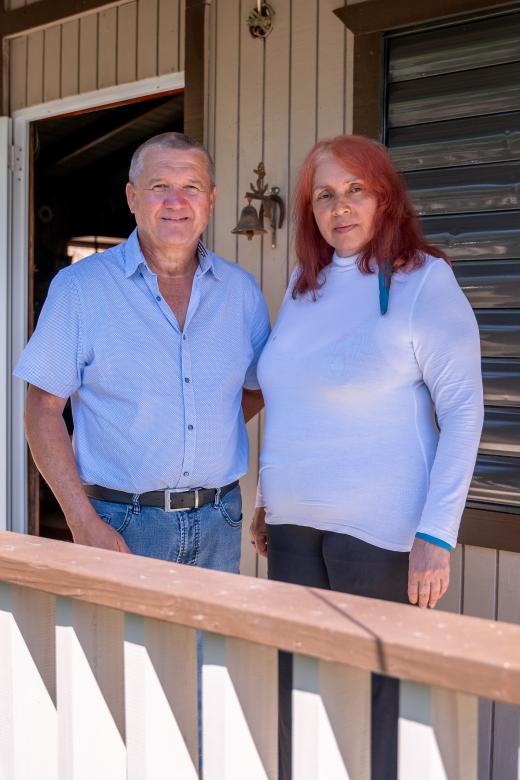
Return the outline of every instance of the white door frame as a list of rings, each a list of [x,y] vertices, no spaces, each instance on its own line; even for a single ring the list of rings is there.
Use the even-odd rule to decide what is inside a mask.
[[[12,370],[27,340],[28,302],[29,176],[29,123],[42,119],[110,105],[132,99],[184,88],[184,71],[93,91],[25,108],[13,113],[14,170],[12,192],[12,238],[10,258],[10,343],[8,351],[10,358],[7,365],[9,394],[6,400],[6,417],[10,422],[7,438],[7,462],[10,463],[6,506],[7,510],[7,528],[12,531],[27,532],[28,520],[27,451],[23,428],[23,412],[26,389],[25,383],[12,377]]]

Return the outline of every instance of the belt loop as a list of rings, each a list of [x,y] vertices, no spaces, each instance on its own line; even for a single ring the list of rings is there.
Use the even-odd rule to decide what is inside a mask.
[[[214,507],[217,508],[220,502],[220,501],[221,487],[217,488],[215,492]]]
[[[140,509],[141,509],[139,500],[140,494],[133,494],[132,499],[132,510],[134,514],[140,514]]]

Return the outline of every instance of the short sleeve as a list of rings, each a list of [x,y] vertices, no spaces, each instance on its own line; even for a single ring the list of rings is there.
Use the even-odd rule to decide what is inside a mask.
[[[79,294],[75,282],[66,268],[54,278],[51,284],[35,330],[24,350],[14,370],[14,375],[47,392],[62,398],[67,398],[77,390],[81,383],[81,312]]]
[[[257,298],[256,308],[251,325],[251,343],[253,350],[253,358],[247,370],[244,385],[246,389],[255,390],[260,388],[257,377],[257,366],[260,355],[266,343],[270,333],[270,326],[269,315],[264,298],[259,288],[255,282],[255,287]]]

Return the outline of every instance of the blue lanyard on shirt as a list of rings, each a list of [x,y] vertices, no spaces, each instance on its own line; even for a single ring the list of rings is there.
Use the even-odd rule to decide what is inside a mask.
[[[391,264],[387,262],[384,269],[380,269],[378,274],[379,290],[379,295],[380,311],[381,315],[385,315],[388,309],[390,286],[391,282],[392,268]]]

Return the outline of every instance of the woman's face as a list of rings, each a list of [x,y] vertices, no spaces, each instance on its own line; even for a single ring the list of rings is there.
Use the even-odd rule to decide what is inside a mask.
[[[312,188],[312,206],[315,219],[320,232],[325,241],[336,250],[337,254],[342,257],[359,254],[374,235],[374,221],[377,204],[376,198],[367,188],[363,180],[348,170],[330,154],[326,153],[319,160],[314,173]]]

